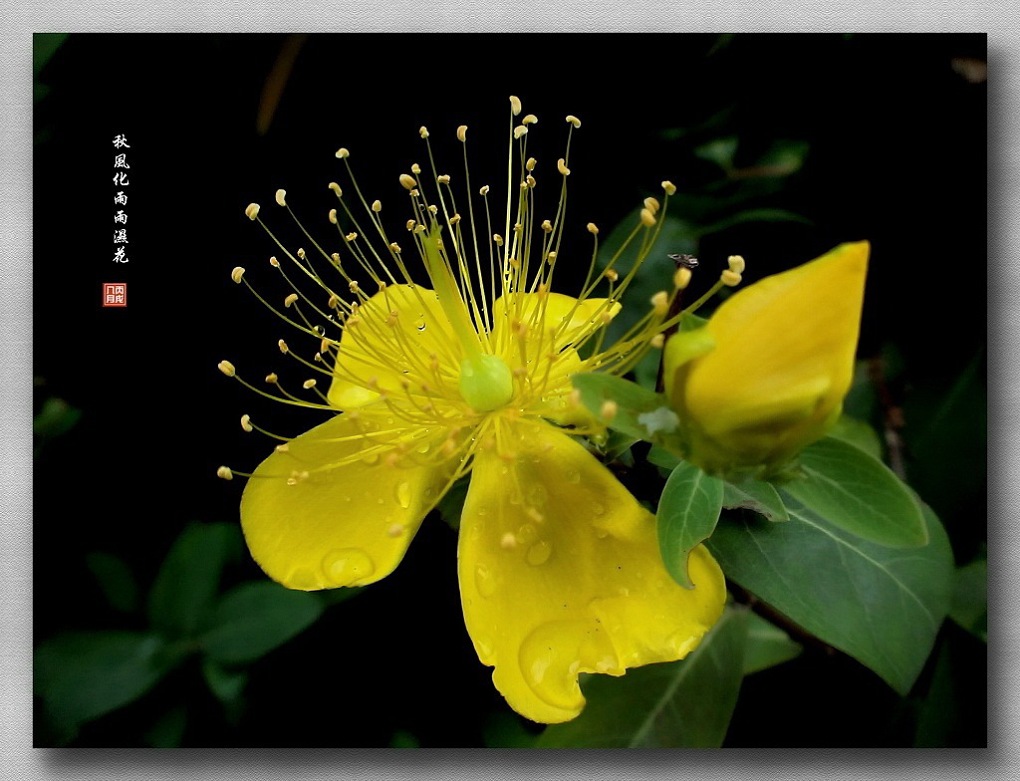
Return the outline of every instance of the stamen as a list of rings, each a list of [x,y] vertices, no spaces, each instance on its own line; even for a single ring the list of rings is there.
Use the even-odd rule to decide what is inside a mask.
[[[335,154],[336,158],[341,159],[345,159],[349,157],[349,150],[342,147],[337,150]]]
[[[596,235],[600,232],[596,224],[592,222],[589,222],[586,227],[589,233]]]
[[[278,205],[282,206],[286,206],[286,191],[283,189],[278,189],[275,194],[275,199]]]
[[[581,122],[576,116],[572,115],[566,115],[565,121],[569,123],[576,129],[580,128]]]
[[[226,360],[221,360],[218,365],[218,368],[222,373],[228,377],[234,377],[236,372],[235,368],[233,364]]]
[[[237,266],[232,270],[231,274],[231,278],[235,283],[240,284],[243,278],[245,271],[244,267]]]
[[[677,290],[683,290],[687,288],[692,278],[692,270],[685,266],[680,266],[676,271],[673,278],[674,286]]]
[[[729,269],[726,269],[721,273],[720,280],[724,285],[732,287],[740,284],[742,280],[741,274],[735,272]]]
[[[511,105],[513,117],[519,115],[522,109],[522,105],[520,100],[516,95],[511,95],[509,98]]]
[[[459,141],[464,142],[466,141],[466,134],[468,127],[465,125],[459,125],[456,131],[456,135]]]
[[[289,308],[293,304],[298,301],[299,297],[297,293],[290,293],[284,300],[284,304],[285,308]]]
[[[426,139],[430,136],[426,126],[422,125],[419,129],[419,134],[422,139]]]
[[[412,190],[416,187],[416,183],[415,179],[411,176],[407,174],[400,174],[399,180],[403,187],[408,190]]]
[[[240,422],[242,429],[246,432],[250,433],[254,430],[250,420],[250,416],[248,414],[244,414],[241,418]]]
[[[668,180],[664,180],[661,184],[661,186],[666,194],[670,196],[675,194],[677,188],[673,183]]]
[[[559,173],[567,177],[570,173],[570,169],[566,166],[564,158],[560,158],[557,162],[557,166]]]
[[[728,257],[728,262],[729,270],[739,275],[742,274],[745,269],[746,265],[744,258],[739,255],[732,255]]]
[[[652,227],[657,223],[654,215],[651,210],[645,208],[640,211],[640,217],[642,224],[648,227]]]
[[[260,208],[259,204],[255,203],[250,203],[247,208],[246,206],[245,213],[251,221],[255,221],[259,212]]]
[[[224,466],[219,466],[216,472],[217,477],[228,481],[233,479],[233,474],[232,470],[228,467]]]

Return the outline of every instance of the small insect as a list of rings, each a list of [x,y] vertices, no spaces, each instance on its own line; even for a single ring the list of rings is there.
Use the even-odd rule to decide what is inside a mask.
[[[674,253],[667,256],[676,263],[678,268],[682,266],[692,270],[699,265],[698,259],[694,256],[689,254]]]

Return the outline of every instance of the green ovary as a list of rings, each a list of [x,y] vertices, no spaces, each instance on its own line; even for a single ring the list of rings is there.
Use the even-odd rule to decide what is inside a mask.
[[[513,375],[506,363],[496,355],[483,353],[463,359],[460,369],[459,390],[465,402],[476,412],[489,412],[506,405],[513,396]]]

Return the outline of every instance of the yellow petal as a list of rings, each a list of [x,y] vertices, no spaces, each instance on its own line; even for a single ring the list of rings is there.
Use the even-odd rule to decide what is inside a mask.
[[[414,457],[438,446],[446,432],[431,432],[424,429],[386,433],[386,421],[341,414],[289,442],[285,452],[276,451],[259,466],[246,485],[240,508],[243,532],[252,556],[271,578],[292,589],[307,590],[363,585],[380,580],[396,568],[423,519],[445,489],[450,473],[450,466],[416,465]],[[405,442],[410,455],[397,460],[390,445]]]
[[[552,426],[520,421],[499,431],[499,449],[478,450],[459,534],[458,563],[462,604],[467,628],[481,662],[494,667],[493,683],[516,711],[535,721],[553,723],[575,718],[584,706],[577,675],[588,672],[622,675],[626,668],[682,658],[693,649],[722,612],[726,586],[718,566],[704,547],[694,549],[689,566],[695,589],[688,591],[673,582],[660,559],[654,519],[583,446]]]
[[[378,399],[377,389],[392,393],[400,393],[405,371],[423,374],[432,355],[436,355],[445,366],[459,367],[461,356],[449,322],[432,291],[426,288],[407,285],[390,285],[359,306],[356,321],[346,326],[341,337],[335,375],[328,393],[328,400],[339,409],[352,409],[364,406]]]
[[[519,322],[527,326],[530,338],[537,339],[539,334],[547,340],[545,350],[558,351],[581,340],[586,336],[604,326],[618,313],[621,307],[619,303],[603,299],[588,298],[581,301],[570,296],[551,293],[515,293],[499,297],[493,304],[493,332],[497,344],[503,344]]]
[[[789,271],[766,278],[739,291],[721,305],[703,329],[716,345],[711,351],[671,371],[672,399],[695,430],[692,448],[705,450],[710,462],[751,465],[784,459],[823,434],[827,424],[837,414],[852,380],[869,250],[867,242],[841,245],[820,258]]]

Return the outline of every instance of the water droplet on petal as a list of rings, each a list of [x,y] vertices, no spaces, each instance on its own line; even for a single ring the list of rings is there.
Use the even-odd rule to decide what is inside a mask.
[[[349,548],[347,549],[335,549],[325,556],[323,562],[323,571],[327,579],[333,584],[339,586],[349,585],[362,580],[374,574],[374,564],[367,554],[361,550]]]
[[[426,442],[417,447],[417,452],[420,454],[424,454],[428,452],[430,448],[430,443]]]
[[[591,511],[594,516],[598,517],[604,515],[606,511],[605,505],[600,502],[596,501],[591,504]]]
[[[532,545],[528,550],[525,557],[527,562],[534,566],[539,566],[545,563],[551,556],[552,549],[549,543],[545,541],[539,541]]]
[[[370,451],[360,458],[365,463],[371,465],[376,463],[379,459],[378,452]]]
[[[475,583],[479,593],[484,597],[491,597],[495,592],[497,585],[497,577],[487,565],[481,563],[476,566],[475,573]]]
[[[419,318],[415,323],[416,328],[420,333],[426,329],[426,322],[423,318]]]
[[[538,533],[536,527],[531,524],[524,524],[519,528],[516,536],[518,541],[522,544],[526,545],[532,543],[537,539]]]
[[[544,504],[548,496],[548,492],[544,485],[538,484],[534,484],[528,488],[528,502],[536,507],[539,507]]]
[[[686,656],[699,642],[701,636],[693,635],[688,631],[681,630],[673,633],[666,639],[666,645],[680,658]]]
[[[409,508],[411,500],[411,489],[410,484],[406,481],[401,481],[396,488],[396,499],[400,506],[405,509]]]
[[[576,470],[572,470],[567,473],[566,478],[567,482],[573,484],[577,484],[580,482],[581,478],[580,472]]]

